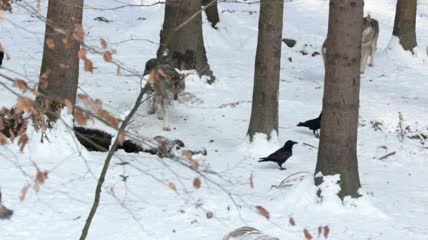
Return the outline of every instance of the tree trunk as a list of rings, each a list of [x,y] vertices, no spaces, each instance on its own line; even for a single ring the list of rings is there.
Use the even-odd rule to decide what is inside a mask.
[[[248,132],[251,142],[253,137],[256,133],[265,133],[269,140],[273,131],[278,132],[278,99],[281,53],[281,47],[283,20],[283,0],[262,0],[260,4],[259,30],[258,35],[258,41],[255,64],[255,72],[253,94],[252,109],[250,123]]]
[[[217,29],[216,24],[220,21],[219,17],[218,8],[218,4],[217,0],[206,0],[202,0],[202,4],[203,6],[207,6],[209,4],[211,5],[209,6],[205,9],[205,12],[207,16],[208,21],[210,22],[212,27],[215,29]],[[215,2],[211,4],[210,3],[213,1]]]
[[[394,23],[393,35],[398,37],[400,39],[400,43],[405,50],[410,50],[413,54],[413,49],[417,46],[416,37],[416,22],[417,4],[417,0],[397,0],[395,20]]]
[[[324,176],[331,175],[340,174],[340,183],[341,189],[339,196],[342,198],[349,195],[357,198],[360,185],[358,170],[357,151],[357,139],[360,81],[360,66],[363,8],[364,3],[363,0],[330,0],[329,27],[327,39],[325,86],[324,90],[322,124],[317,164],[316,167],[316,174],[321,172]],[[322,177],[316,177],[315,181],[318,186],[322,181]]]
[[[48,8],[42,64],[40,73],[41,77],[39,84],[39,90],[44,94],[60,99],[68,99],[74,106],[78,84],[79,70],[79,63],[78,52],[80,48],[81,36],[78,31],[81,30],[83,7],[83,0],[74,0],[62,1],[50,0]],[[42,106],[49,106],[51,112],[50,116],[55,118],[59,117],[59,113],[60,107],[52,107],[60,105],[58,102],[39,98],[39,100],[45,101]]]
[[[196,69],[200,75],[205,75],[209,76],[208,84],[214,82],[215,78],[208,63],[204,44],[202,28],[201,4],[201,0],[182,0],[178,1],[174,0],[166,0],[165,12],[163,28],[160,33],[160,46],[157,52],[157,56],[159,57],[167,55],[170,59],[174,67],[182,70],[187,69]]]

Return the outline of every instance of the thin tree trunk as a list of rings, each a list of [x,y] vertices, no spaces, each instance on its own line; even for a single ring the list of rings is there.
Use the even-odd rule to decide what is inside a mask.
[[[73,104],[75,103],[79,73],[79,63],[78,52],[80,48],[80,40],[76,30],[81,29],[83,10],[83,0],[73,0],[63,1],[49,0],[45,36],[45,40],[41,70],[40,74],[41,78],[39,85],[40,91],[47,95],[63,99],[68,99]],[[59,117],[59,108],[53,110],[53,114]],[[49,106],[58,105],[58,103],[48,103]]]
[[[360,183],[358,171],[357,150],[357,139],[360,81],[360,66],[362,25],[364,0],[330,0],[329,27],[327,39],[326,67],[322,123],[317,165],[316,166],[316,173],[321,173],[325,176],[330,175],[340,174],[340,183],[341,189],[339,196],[342,198],[349,195],[353,197],[358,196],[358,190],[360,187]],[[315,181],[318,186],[322,181],[322,177],[316,177]]]
[[[393,35],[398,37],[400,39],[400,43],[405,50],[410,50],[413,54],[413,49],[417,46],[416,35],[416,22],[417,4],[417,0],[397,0],[395,20],[394,23]]]
[[[216,24],[220,21],[218,9],[218,4],[217,0],[206,0],[202,0],[202,4],[203,6],[207,6],[209,3],[210,5],[205,9],[205,12],[207,16],[208,21],[210,22],[212,27],[215,29],[217,29]],[[215,2],[211,4],[210,3],[213,1]]]
[[[251,141],[255,133],[265,133],[269,140],[273,131],[278,132],[278,98],[280,71],[281,53],[281,47],[283,20],[283,0],[262,0],[260,4],[259,30],[258,35],[258,41],[255,64],[255,71],[253,95],[251,118],[248,133]]]
[[[157,52],[157,56],[159,57],[167,55],[172,61],[174,67],[182,70],[187,69],[196,69],[200,75],[210,76],[208,82],[210,83],[214,82],[215,78],[208,63],[204,44],[202,28],[201,5],[201,0],[182,0],[178,1],[174,0],[167,0],[165,7],[165,14],[163,27],[160,33],[160,46]]]

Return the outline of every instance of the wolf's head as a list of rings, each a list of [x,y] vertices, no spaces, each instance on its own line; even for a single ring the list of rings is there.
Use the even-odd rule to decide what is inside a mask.
[[[372,21],[372,19],[369,13],[366,18],[365,16],[363,19],[363,31],[371,27]]]
[[[178,95],[182,92],[184,91],[185,87],[185,83],[184,78],[180,75],[176,77],[178,78],[172,79],[170,90],[173,95],[173,99],[176,100],[178,100]]]

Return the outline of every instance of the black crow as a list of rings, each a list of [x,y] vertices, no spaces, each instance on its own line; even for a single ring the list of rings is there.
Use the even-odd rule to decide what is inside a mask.
[[[0,66],[2,66],[2,62],[4,57],[4,53],[0,48]]]
[[[318,139],[319,137],[318,129],[319,130],[321,126],[321,120],[322,112],[321,112],[318,118],[317,118],[303,122],[299,122],[297,125],[297,126],[302,127],[306,127],[313,131],[314,134]]]
[[[292,156],[292,148],[294,144],[296,144],[298,143],[290,140],[288,140],[284,145],[283,147],[271,154],[267,157],[263,158],[259,158],[261,159],[257,162],[265,162],[270,161],[275,162],[279,165],[281,170],[285,170],[286,169],[282,167],[282,164],[284,164],[288,158]]]

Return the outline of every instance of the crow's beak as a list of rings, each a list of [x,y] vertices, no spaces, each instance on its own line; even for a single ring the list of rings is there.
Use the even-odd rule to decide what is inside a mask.
[[[298,142],[293,142],[293,144],[298,144]]]

